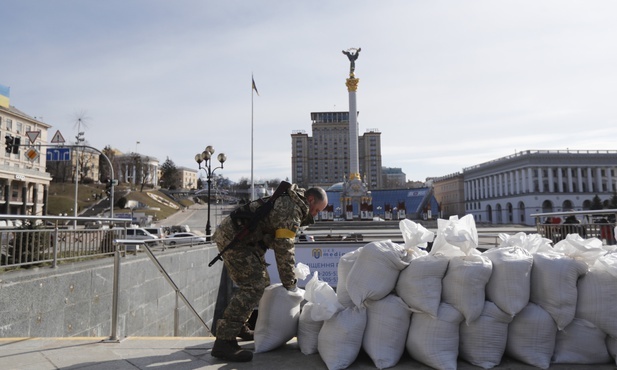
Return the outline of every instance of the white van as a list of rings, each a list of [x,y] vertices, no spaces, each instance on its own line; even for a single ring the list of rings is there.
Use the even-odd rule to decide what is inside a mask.
[[[144,229],[142,228],[126,228],[126,239],[139,240],[143,240],[149,244],[158,244],[160,240],[157,236],[153,235]]]
[[[161,239],[165,238],[165,234],[162,228],[160,227],[144,227],[143,229],[150,233],[151,234],[158,237],[160,239]]]

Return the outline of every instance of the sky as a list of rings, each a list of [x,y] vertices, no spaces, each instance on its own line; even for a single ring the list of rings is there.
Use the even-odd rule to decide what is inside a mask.
[[[57,129],[69,143],[81,128],[88,145],[101,149],[109,145],[125,153],[136,152],[164,161],[169,158],[178,166],[198,169],[194,157],[210,145],[227,156],[227,162],[214,172],[237,182],[242,178],[267,179],[291,179],[291,133],[300,129],[312,136],[310,112],[348,111],[349,103],[345,80],[349,74],[349,61],[342,50],[362,48],[355,65],[355,76],[360,79],[356,97],[360,134],[373,128],[381,132],[382,166],[401,168],[409,181],[461,172],[465,168],[525,150],[617,150],[617,21],[617,1],[515,0],[422,0],[255,1],[167,0],[0,0],[3,30],[0,34],[0,85],[10,86],[10,105],[51,125],[49,141]],[[253,75],[259,96],[250,88]]]

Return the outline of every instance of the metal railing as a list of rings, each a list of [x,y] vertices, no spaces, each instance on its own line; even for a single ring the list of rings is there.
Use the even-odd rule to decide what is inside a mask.
[[[115,250],[113,243],[114,239],[120,239],[126,237],[126,229],[130,224],[131,220],[118,218],[43,216],[10,215],[2,214],[0,218],[0,269],[10,267],[23,267],[48,264],[55,268],[59,261],[89,258],[95,258],[101,256],[112,256]],[[116,225],[122,227],[112,228],[89,229],[79,226],[75,228],[72,224],[78,222],[91,222],[93,221],[108,225]]]
[[[604,209],[602,210],[572,211],[562,212],[554,212],[531,214],[530,216],[536,218],[536,228],[538,233],[544,237],[551,240],[556,243],[566,238],[567,234],[578,234],[584,238],[597,238],[603,241],[605,244],[612,245],[616,244],[615,233],[617,209]]]

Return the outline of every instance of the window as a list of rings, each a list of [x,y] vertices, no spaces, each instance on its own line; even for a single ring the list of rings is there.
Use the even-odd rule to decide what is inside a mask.
[[[6,119],[6,127],[7,131],[12,131],[12,120],[10,119]]]

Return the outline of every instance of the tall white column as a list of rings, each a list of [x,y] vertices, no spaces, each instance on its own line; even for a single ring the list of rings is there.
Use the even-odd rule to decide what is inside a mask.
[[[554,192],[554,184],[553,173],[553,169],[550,167],[548,167],[548,184],[549,192],[552,193]]]
[[[596,170],[596,192],[601,192],[603,191],[602,182],[603,184],[602,177],[602,168],[600,167],[599,166]]]
[[[573,168],[569,167],[566,169],[567,173],[567,178],[568,192],[572,193],[573,191],[573,182],[572,169]]]
[[[537,168],[538,174],[539,192],[542,193],[544,192],[543,173],[543,169],[541,168]]]
[[[534,184],[533,173],[533,169],[531,168],[529,168],[527,169],[528,177],[527,181],[528,185],[528,192],[533,192],[535,191]]]
[[[581,193],[583,192],[583,181],[582,168],[578,167],[577,170],[577,178],[578,192]]]
[[[593,181],[592,170],[591,168],[587,168],[587,188],[588,186],[587,192],[591,192],[590,193],[594,191],[593,188]]]
[[[359,160],[358,141],[359,131],[357,118],[356,92],[359,79],[351,77],[346,80],[346,84],[348,88],[349,102],[349,141],[350,163],[350,180],[355,178],[360,179],[359,168]]]
[[[608,167],[606,168],[607,186],[607,191],[612,193],[614,190],[612,175],[613,168],[612,167]]]

